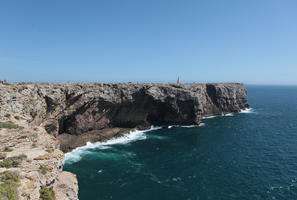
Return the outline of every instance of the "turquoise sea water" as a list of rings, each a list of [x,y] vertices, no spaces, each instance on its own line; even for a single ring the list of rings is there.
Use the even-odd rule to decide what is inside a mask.
[[[249,93],[249,102],[253,110],[249,112],[228,116],[212,118],[202,120],[205,125],[198,127],[180,127],[164,128],[143,133],[139,132],[132,133],[128,138],[122,138],[105,143],[93,144],[66,155],[64,170],[73,172],[78,175],[79,185],[79,196],[81,200],[105,200],[109,199],[120,200],[205,200],[209,199],[214,200],[271,200],[292,200],[297,199],[297,87],[289,86],[251,86],[247,89]]]

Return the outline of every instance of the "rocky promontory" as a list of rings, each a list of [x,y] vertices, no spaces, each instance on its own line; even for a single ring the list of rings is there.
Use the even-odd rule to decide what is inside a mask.
[[[48,141],[60,141],[62,145],[54,145],[51,159],[56,159],[57,163],[52,167],[57,175],[52,180],[58,181],[70,175],[61,174],[63,155],[58,148],[66,152],[78,146],[82,146],[88,141],[100,141],[119,136],[133,129],[144,129],[154,125],[158,126],[177,125],[199,125],[202,118],[211,115],[219,115],[238,112],[249,107],[247,99],[247,91],[244,85],[239,83],[194,84],[156,84],[124,83],[112,84],[90,83],[86,84],[78,83],[51,84],[47,83],[19,83],[21,84],[0,85],[0,120],[4,122],[13,121],[17,124],[23,123],[26,128],[17,132],[15,137],[6,128],[2,129],[1,135],[9,135],[14,138],[22,137],[30,127],[36,127],[40,131],[35,131],[39,139],[49,137]],[[32,170],[34,165],[45,165],[36,159],[33,155],[25,155],[31,158]],[[69,196],[65,199],[77,199],[72,190],[66,188]],[[35,185],[36,191],[47,184],[40,177],[40,184]],[[25,139],[17,149],[23,149],[33,142],[27,144]],[[45,141],[39,143],[43,150],[47,148]],[[53,182],[51,187],[55,190]],[[73,181],[70,185],[76,185]],[[5,137],[5,141],[10,140]]]
[[[62,171],[63,166],[64,154],[60,149],[60,142],[53,136],[48,134],[42,127],[34,126],[28,126],[26,120],[17,115],[16,115],[8,121],[0,122],[0,199],[3,200],[59,200],[78,200],[78,186],[76,176],[73,174],[68,172]]]
[[[224,113],[237,112],[244,108],[248,107],[246,89],[243,84],[235,83],[213,84],[134,84],[129,83],[125,84],[21,84],[1,86],[0,97],[0,119],[6,118],[4,116],[17,114],[27,119],[30,124],[44,126],[48,133],[56,136],[62,133],[66,133],[78,135],[91,131],[114,127],[130,128],[141,127],[146,127],[152,125],[186,125],[199,124],[202,117],[209,115],[219,115]]]

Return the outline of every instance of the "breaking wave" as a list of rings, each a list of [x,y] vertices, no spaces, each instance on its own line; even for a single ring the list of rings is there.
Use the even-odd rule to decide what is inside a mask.
[[[150,129],[144,130],[134,130],[129,132],[129,133],[122,136],[121,137],[113,138],[109,140],[102,142],[94,142],[96,143],[89,142],[84,146],[76,148],[70,152],[66,153],[65,156],[64,162],[71,163],[77,162],[85,155],[89,154],[91,152],[88,150],[97,149],[105,149],[110,148],[110,145],[119,144],[125,144],[138,140],[143,140],[147,138],[147,137],[144,133],[148,132],[149,131],[161,129],[163,127],[153,127],[153,125]]]
[[[248,108],[241,110],[240,114],[241,113],[248,113],[246,114],[251,113],[255,113],[255,110],[252,108]]]
[[[215,115],[211,116],[202,117],[202,119],[209,119],[214,118],[219,116],[213,116]]]
[[[226,116],[230,117],[235,115],[235,113],[226,113],[228,114],[215,115],[202,117],[202,119],[210,119],[223,116]],[[242,109],[239,113],[249,114],[250,113],[256,113],[254,109],[252,108],[245,108],[247,109]]]
[[[189,128],[200,127],[205,126],[205,123],[201,123],[198,125],[171,125],[166,128],[170,129],[174,127]]]
[[[228,117],[233,116],[235,115],[232,113],[228,113],[221,116],[230,116]]]

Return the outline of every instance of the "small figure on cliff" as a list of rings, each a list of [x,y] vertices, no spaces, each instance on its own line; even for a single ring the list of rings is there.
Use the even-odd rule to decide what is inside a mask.
[[[180,84],[180,80],[178,76],[177,83],[178,84]]]

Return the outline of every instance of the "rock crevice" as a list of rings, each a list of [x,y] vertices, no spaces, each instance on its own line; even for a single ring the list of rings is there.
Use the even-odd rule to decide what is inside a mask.
[[[199,124],[202,117],[209,115],[218,115],[233,112],[237,112],[248,107],[247,96],[247,91],[243,84],[237,83],[205,84],[142,84],[125,83],[121,84],[19,84],[7,86],[2,86],[0,91],[1,105],[0,118],[4,118],[9,113],[13,114],[17,113],[20,114],[29,120],[31,124],[44,126],[47,132],[56,136],[65,133],[77,135],[96,130],[101,130],[106,128],[119,127],[124,128],[147,127],[151,125],[186,125]]]
[[[160,126],[173,125],[198,125],[203,117],[211,115],[220,115],[228,113],[235,113],[249,107],[247,99],[247,91],[244,85],[239,83],[203,84],[135,84],[131,83],[113,84],[60,84],[41,83],[37,84],[22,84],[0,85],[0,120],[6,128],[0,127],[0,142],[4,143],[2,151],[12,151],[7,153],[0,153],[0,162],[10,159],[25,153],[26,159],[21,162],[16,171],[20,176],[18,188],[20,199],[38,199],[40,189],[44,187],[54,191],[57,199],[78,199],[77,193],[78,189],[77,182],[75,175],[62,171],[64,155],[62,151],[66,152],[76,147],[84,145],[88,141],[94,142],[121,136],[135,128],[142,129],[154,125]],[[0,174],[10,170],[0,166]]]

